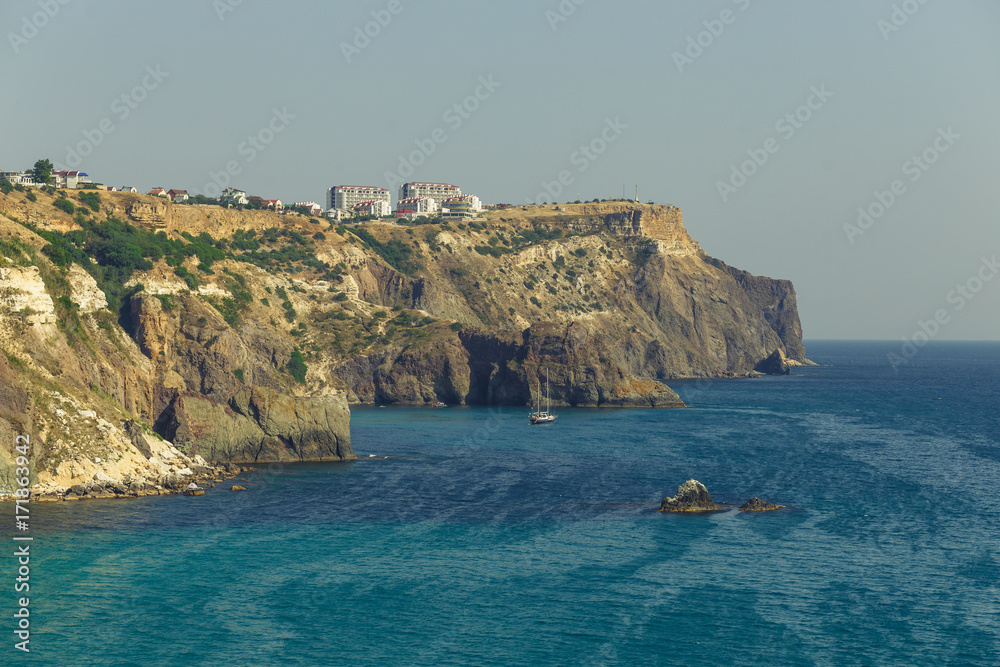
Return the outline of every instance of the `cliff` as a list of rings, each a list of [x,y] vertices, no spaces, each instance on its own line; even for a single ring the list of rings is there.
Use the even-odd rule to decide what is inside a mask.
[[[95,428],[102,433],[105,454],[135,459],[136,474],[148,458],[122,425],[131,422],[191,460],[238,462],[351,459],[348,403],[526,404],[547,369],[555,405],[678,407],[684,405],[666,383],[675,378],[751,376],[760,363],[776,355],[790,364],[806,363],[792,284],[744,273],[706,255],[686,231],[679,208],[621,202],[510,208],[462,223],[337,225],[296,215],[184,205],[141,195],[100,192],[100,206],[87,207],[77,192],[0,194],[0,382],[0,435],[24,429],[40,444],[39,479],[78,482],[95,460],[109,461],[90,445]]]

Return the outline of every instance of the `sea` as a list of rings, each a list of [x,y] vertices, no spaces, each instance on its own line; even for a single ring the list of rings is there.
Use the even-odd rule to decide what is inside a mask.
[[[265,465],[244,476],[247,492],[231,492],[226,482],[198,498],[177,496],[30,506],[30,654],[16,649],[14,530],[5,527],[0,665],[999,665],[1000,659],[1000,343],[930,343],[900,366],[888,362],[901,343],[808,341],[806,354],[820,366],[794,369],[791,375],[754,379],[672,382],[688,409],[556,409],[556,423],[531,427],[526,407],[356,407],[350,423],[356,462]],[[660,513],[659,502],[691,477],[702,482],[727,511],[689,515]],[[754,496],[786,507],[776,512],[742,513],[735,508]]]

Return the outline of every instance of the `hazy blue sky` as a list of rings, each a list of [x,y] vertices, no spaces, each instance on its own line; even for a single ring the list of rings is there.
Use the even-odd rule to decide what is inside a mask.
[[[557,200],[628,195],[682,207],[690,231],[710,255],[755,273],[794,280],[806,338],[904,338],[920,331],[919,322],[940,317],[936,339],[1000,339],[1000,267],[982,261],[1000,255],[1000,167],[1000,4],[993,0],[843,0],[835,2],[728,0],[693,2],[386,0],[348,2],[236,0],[155,2],[138,0],[6,0],[0,8],[4,94],[0,99],[0,168],[27,168],[40,156],[71,165],[82,142],[82,169],[104,184],[211,191],[212,177],[233,166],[232,184],[264,197],[323,202],[326,189],[335,183],[388,186],[401,161],[421,163],[407,180],[450,181],[490,202],[522,202],[542,196],[563,170],[569,183]],[[861,206],[876,213],[885,212],[855,230]],[[731,171],[754,156],[764,165],[746,164],[746,181]],[[933,164],[910,162],[926,152]]]

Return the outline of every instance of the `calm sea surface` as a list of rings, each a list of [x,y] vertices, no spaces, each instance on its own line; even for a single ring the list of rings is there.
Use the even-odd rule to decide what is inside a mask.
[[[900,344],[811,342],[807,354],[825,367],[797,369],[792,376],[749,380],[673,383],[690,410],[559,409],[555,425],[529,427],[526,408],[357,408],[351,426],[357,463],[272,466],[247,476],[247,493],[230,493],[226,484],[202,496],[32,506],[31,656],[13,650],[13,558],[4,558],[0,665],[1000,665],[1000,344],[931,343],[909,366],[893,369],[885,360]],[[660,499],[690,477],[704,482],[717,501],[738,505],[755,495],[789,507],[784,511],[749,515],[732,511],[692,517],[657,513]],[[9,526],[1,535],[12,553]]]

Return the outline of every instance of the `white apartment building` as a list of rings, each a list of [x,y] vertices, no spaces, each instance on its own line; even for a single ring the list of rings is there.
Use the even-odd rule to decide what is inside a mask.
[[[386,217],[392,215],[392,210],[390,202],[386,200],[375,200],[356,203],[352,208],[357,215],[369,215],[375,217]]]
[[[357,204],[375,201],[383,201],[391,208],[391,194],[389,190],[372,186],[355,186],[343,185],[330,188],[327,195],[327,208],[353,210]]]
[[[453,205],[461,203],[467,203],[470,210],[477,213],[482,211],[484,207],[480,199],[475,195],[469,194],[456,197],[453,197],[443,201],[441,205],[441,209],[450,209]]]
[[[462,196],[461,188],[453,185],[440,183],[412,182],[403,184],[400,188],[399,193],[399,199],[403,200],[417,198],[432,198],[437,202],[441,202],[448,198],[453,197]]]
[[[418,214],[425,214],[438,212],[439,208],[435,199],[428,197],[422,198],[412,198],[399,200],[396,208],[398,212],[411,211]]]

